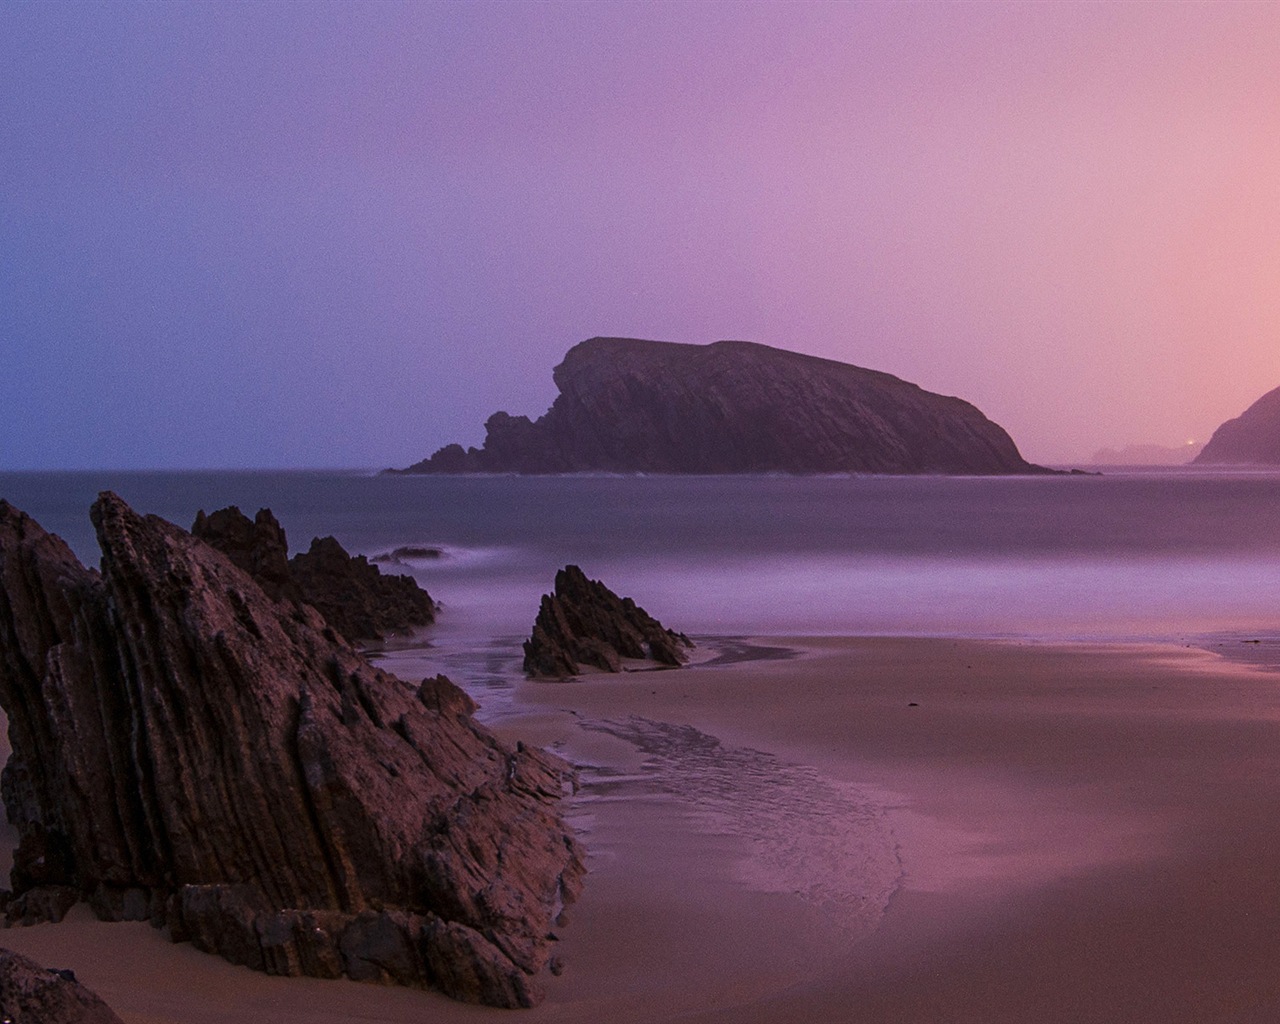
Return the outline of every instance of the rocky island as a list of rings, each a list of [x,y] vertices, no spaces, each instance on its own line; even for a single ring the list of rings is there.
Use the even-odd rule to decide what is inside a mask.
[[[1276,388],[1263,396],[1236,418],[1224,422],[1214,433],[1199,455],[1191,462],[1195,465],[1220,464],[1247,464],[1280,465],[1280,388]]]
[[[558,807],[570,773],[559,759],[522,745],[508,746],[473,721],[471,700],[443,676],[411,685],[369,665],[309,604],[272,596],[228,557],[163,519],[138,515],[113,493],[102,493],[91,512],[102,556],[100,573],[83,567],[63,541],[0,500],[0,706],[8,717],[12,753],[0,779],[9,820],[18,834],[7,913],[10,923],[56,921],[82,900],[103,920],[147,920],[205,951],[271,974],[337,977],[440,989],[459,999],[510,1007],[533,1005],[541,996],[538,976],[551,957],[555,919],[579,891],[584,869],[580,850]]]
[[[722,341],[703,346],[621,338],[593,338],[572,348],[552,373],[560,393],[548,411],[536,421],[498,411],[487,421],[484,447],[465,449],[454,443],[400,472],[550,474],[584,472],[684,474],[747,474],[752,473],[1017,474],[1049,472],[1025,461],[1007,433],[967,401],[935,394],[888,374],[750,342]]]

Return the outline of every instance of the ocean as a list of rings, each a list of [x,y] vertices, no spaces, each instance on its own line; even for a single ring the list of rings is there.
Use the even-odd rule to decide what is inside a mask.
[[[188,527],[197,512],[237,503],[249,516],[264,505],[276,512],[296,552],[317,535],[332,534],[352,552],[373,556],[403,546],[438,548],[440,557],[415,557],[383,570],[411,573],[442,605],[440,620],[426,635],[439,668],[472,682],[496,685],[519,669],[519,647],[558,568],[572,562],[678,630],[694,635],[917,635],[1088,641],[1153,640],[1215,645],[1266,660],[1280,649],[1280,473],[1163,471],[1023,478],[872,477],[461,477],[376,475],[366,472],[109,472],[0,474],[0,495],[60,535],[91,565],[98,555],[87,510],[98,491],[112,488],[136,508]]]

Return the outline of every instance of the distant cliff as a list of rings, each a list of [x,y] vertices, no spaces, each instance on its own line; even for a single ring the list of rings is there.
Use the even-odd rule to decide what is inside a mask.
[[[487,420],[484,447],[465,449],[454,443],[400,473],[550,473],[597,472],[694,474],[863,472],[882,473],[1009,474],[1045,471],[1024,461],[1008,434],[965,400],[934,394],[888,374],[748,342],[722,341],[703,346],[617,338],[593,338],[572,348],[552,374],[560,393],[547,413],[535,421],[499,411]]]
[[[1193,464],[1261,464],[1280,465],[1280,388],[1276,388],[1263,396],[1238,417],[1222,424],[1215,432],[1200,454],[1193,460]]]
[[[1129,466],[1181,466],[1190,463],[1205,446],[1194,442],[1188,443],[1177,447],[1155,444],[1134,444],[1119,448],[1102,448],[1095,453],[1090,461],[1096,465]]]

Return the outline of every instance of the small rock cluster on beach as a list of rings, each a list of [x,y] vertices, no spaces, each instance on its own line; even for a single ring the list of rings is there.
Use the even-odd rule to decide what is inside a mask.
[[[363,556],[351,556],[334,537],[314,538],[308,551],[289,559],[286,534],[269,509],[260,509],[252,522],[235,505],[207,514],[199,512],[192,527],[192,534],[224,553],[239,567],[250,574],[271,598],[306,602],[318,610],[328,623],[351,642],[382,640],[386,634],[402,634],[435,621],[436,605],[409,575],[384,575]]]
[[[694,645],[686,636],[666,628],[628,597],[621,598],[602,583],[588,578],[578,566],[570,564],[556,574],[554,593],[543,596],[530,639],[524,643],[524,670],[532,676],[561,679],[578,674],[583,664],[614,673],[622,671],[622,658],[651,660],[666,666],[679,666],[688,660],[687,650]]]
[[[119,1017],[97,996],[78,982],[71,971],[47,969],[12,951],[0,949],[0,1016],[5,1024],[122,1024]]]
[[[550,961],[555,919],[580,890],[584,868],[579,848],[558,807],[571,773],[557,758],[518,744],[510,748],[473,721],[471,700],[442,676],[412,686],[371,666],[307,604],[275,599],[229,558],[163,519],[138,515],[113,493],[103,493],[91,511],[102,556],[101,573],[83,567],[63,541],[0,500],[0,705],[8,716],[12,754],[0,782],[10,821],[18,832],[8,916],[13,924],[57,919],[82,899],[104,920],[148,920],[204,950],[271,974],[335,977],[438,988],[459,999],[509,1007],[533,1005],[541,996],[537,975]],[[286,588],[278,559],[265,559],[270,577]]]

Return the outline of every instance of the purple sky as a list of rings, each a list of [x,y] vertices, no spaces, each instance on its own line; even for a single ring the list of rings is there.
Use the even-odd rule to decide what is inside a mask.
[[[555,396],[550,369],[574,342],[602,333],[698,343],[737,337],[866,365],[969,400],[1006,428],[1032,460],[1079,461],[1103,445],[1198,440],[1280,382],[1280,5],[1260,4],[346,3],[6,3],[0,14],[0,468],[406,465],[447,442],[479,443],[491,411],[539,415]]]

